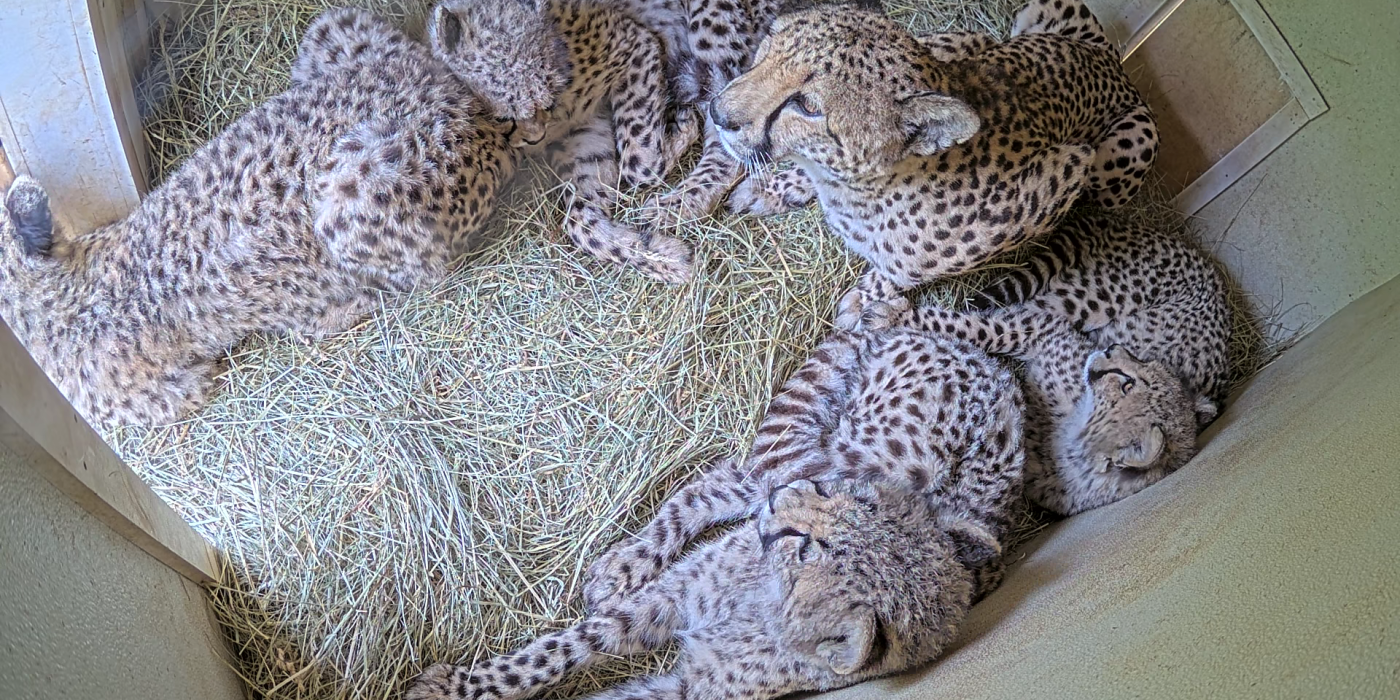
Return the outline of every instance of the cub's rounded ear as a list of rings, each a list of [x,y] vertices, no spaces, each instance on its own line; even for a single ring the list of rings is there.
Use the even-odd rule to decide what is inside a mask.
[[[453,53],[462,40],[463,32],[463,23],[456,13],[444,3],[440,2],[434,6],[428,24],[428,32],[430,48],[440,55],[445,55]]]
[[[908,154],[927,156],[965,142],[974,136],[981,127],[980,117],[968,104],[954,97],[934,92],[922,92],[903,98],[896,103],[901,125],[905,134]]]
[[[1001,542],[984,525],[964,517],[939,513],[938,525],[952,540],[954,547],[954,558],[971,571],[975,571],[995,562],[1002,554]]]
[[[1165,448],[1165,436],[1163,428],[1157,424],[1153,424],[1144,438],[1119,450],[1119,463],[1130,468],[1140,469],[1149,467],[1159,459]]]
[[[1198,430],[1202,430],[1211,424],[1218,417],[1220,409],[1219,405],[1209,397],[1204,395],[1198,395],[1195,402],[1195,412]]]
[[[843,616],[826,633],[826,637],[817,645],[817,655],[827,662],[834,673],[844,676],[852,674],[864,667],[874,645],[877,625],[873,610],[861,604]]]

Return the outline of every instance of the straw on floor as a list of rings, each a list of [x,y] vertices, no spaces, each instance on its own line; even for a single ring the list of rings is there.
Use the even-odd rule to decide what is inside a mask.
[[[772,392],[825,332],[836,297],[854,281],[861,267],[823,227],[815,209],[767,220],[715,219],[685,229],[701,261],[694,282],[671,289],[595,262],[563,241],[556,224],[561,193],[549,175],[535,171],[520,177],[490,229],[490,237],[445,283],[409,295],[385,298],[382,309],[349,332],[310,348],[279,338],[256,338],[231,354],[216,400],[185,423],[158,429],[120,431],[111,436],[121,453],[165,499],[228,554],[226,578],[214,591],[217,614],[237,652],[237,669],[260,698],[393,698],[424,665],[494,654],[576,618],[581,571],[600,550],[645,520],[659,501],[708,459],[743,450]],[[281,88],[301,30],[330,0],[217,0],[194,9],[154,41],[156,56],[141,89],[157,180],[246,108]],[[1003,36],[1020,0],[932,0],[890,9],[919,30],[973,28]],[[386,0],[359,3],[414,25],[426,2]],[[577,689],[666,662],[660,657],[613,665],[581,680]],[[1181,226],[1162,206],[1148,203],[1132,214]],[[1259,358],[1256,327],[1245,325],[1240,353]],[[929,292],[957,303],[965,279]]]

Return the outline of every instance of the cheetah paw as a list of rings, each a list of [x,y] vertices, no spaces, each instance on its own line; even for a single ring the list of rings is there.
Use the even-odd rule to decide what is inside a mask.
[[[452,688],[456,667],[445,664],[438,664],[428,668],[413,680],[410,687],[404,696],[405,700],[453,700]]]
[[[683,284],[691,279],[693,254],[689,245],[675,238],[654,234],[644,252],[629,263],[644,276],[669,284]]]
[[[14,226],[15,232],[28,254],[47,255],[51,250],[53,238],[53,222],[47,193],[39,183],[28,176],[20,175],[11,184],[4,198],[4,208]]]
[[[650,196],[643,205],[641,213],[643,224],[655,230],[674,230],[697,221],[710,213],[713,209],[712,197],[702,190],[685,188]]]
[[[904,296],[898,295],[884,299],[870,299],[860,284],[846,293],[838,303],[834,327],[839,330],[854,333],[865,333],[883,330],[898,326],[910,310],[910,303]]]
[[[766,183],[755,174],[749,174],[737,185],[728,198],[727,207],[733,213],[760,216],[768,216],[780,214],[795,210],[797,207],[788,202],[782,197],[774,194],[766,187]]]

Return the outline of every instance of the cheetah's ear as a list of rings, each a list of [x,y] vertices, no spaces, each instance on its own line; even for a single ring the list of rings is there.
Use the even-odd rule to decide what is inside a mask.
[[[977,571],[994,563],[1002,556],[1002,548],[1000,542],[984,525],[967,518],[940,514],[938,521],[939,527],[947,534],[954,544],[954,558],[970,571]]]
[[[921,92],[896,102],[905,136],[908,154],[927,156],[968,141],[981,127],[980,117],[968,104],[954,97],[933,92]]]
[[[864,666],[875,642],[877,626],[873,610],[868,607],[861,605],[843,615],[835,624],[832,629],[826,631],[826,637],[817,645],[817,654],[827,662],[834,673],[843,676],[853,674]]]
[[[1195,412],[1198,431],[1202,430],[1210,425],[1218,416],[1220,408],[1216,401],[1205,395],[1198,395],[1195,404]]]
[[[1129,444],[1120,450],[1119,461],[1122,465],[1132,468],[1139,469],[1148,467],[1155,463],[1161,456],[1165,447],[1165,436],[1164,431],[1160,425],[1154,424],[1143,439],[1138,442]]]
[[[460,17],[443,3],[439,3],[434,6],[428,26],[428,32],[430,45],[434,52],[441,56],[453,53],[462,40],[464,27]]]

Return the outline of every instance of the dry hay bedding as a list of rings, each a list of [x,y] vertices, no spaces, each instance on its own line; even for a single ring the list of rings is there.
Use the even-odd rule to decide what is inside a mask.
[[[549,175],[532,170],[520,176],[490,228],[489,240],[440,285],[393,299],[353,330],[310,348],[281,338],[257,338],[231,354],[216,399],[189,421],[159,429],[118,431],[111,437],[121,453],[163,497],[228,555],[225,581],[214,589],[215,610],[237,652],[237,668],[255,695],[277,698],[392,697],[424,664],[501,652],[577,617],[580,574],[593,555],[644,520],[662,498],[707,460],[743,448],[772,392],[826,331],[834,300],[858,275],[859,265],[823,227],[815,208],[768,220],[715,219],[686,228],[702,263],[692,284],[670,289],[599,263],[577,252],[557,231],[559,189]],[[155,38],[156,54],[141,89],[157,179],[249,106],[281,88],[301,30],[328,3],[317,0],[238,0],[207,3]],[[1019,0],[935,0],[891,11],[921,32],[953,27],[1004,34]],[[614,664],[578,681],[575,690],[665,662],[655,658]],[[427,3],[360,3],[413,25]],[[953,301],[961,291],[952,283],[932,292]]]

